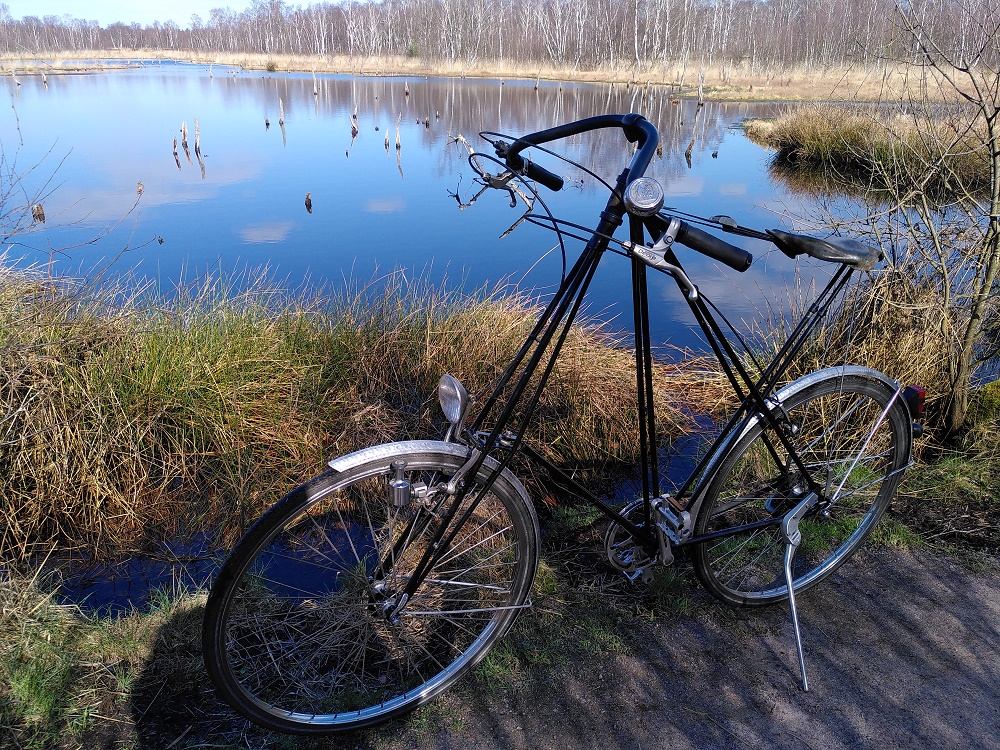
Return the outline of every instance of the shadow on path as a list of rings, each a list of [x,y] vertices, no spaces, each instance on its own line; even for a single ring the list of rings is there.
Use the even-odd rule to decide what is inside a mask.
[[[863,552],[818,589],[801,597],[800,608],[812,692],[800,692],[792,629],[784,607],[738,612],[713,603],[697,607],[696,614],[649,621],[623,614],[622,624],[633,647],[564,661],[500,685],[480,676],[469,676],[449,692],[408,717],[372,731],[318,741],[268,734],[238,719],[214,695],[200,659],[201,605],[180,612],[159,630],[153,651],[132,691],[132,709],[141,748],[191,747],[296,748],[565,748],[755,748],[1000,748],[1000,584],[994,575],[971,573],[945,558],[893,551]],[[561,627],[573,629],[569,617]]]

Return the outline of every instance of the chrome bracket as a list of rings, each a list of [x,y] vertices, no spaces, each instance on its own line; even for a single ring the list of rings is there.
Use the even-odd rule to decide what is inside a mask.
[[[458,491],[464,481],[464,477],[471,469],[478,459],[481,453],[478,449],[473,448],[467,461],[455,473],[447,484],[446,491],[449,496],[455,495]]]
[[[670,565],[674,559],[672,547],[683,543],[690,539],[693,533],[691,514],[687,511],[676,511],[671,507],[668,496],[664,495],[654,501],[652,505],[652,509],[656,516],[654,523],[659,544],[659,551],[658,562],[663,565]]]

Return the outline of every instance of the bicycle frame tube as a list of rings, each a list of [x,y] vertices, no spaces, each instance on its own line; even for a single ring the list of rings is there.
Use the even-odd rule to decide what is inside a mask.
[[[794,464],[809,481],[811,491],[823,494],[804,467],[798,454],[779,426],[780,415],[776,415],[767,400],[770,394],[806,342],[818,323],[826,314],[853,273],[849,267],[843,265],[834,275],[758,378],[754,380],[745,369],[708,307],[700,298],[687,301],[735,392],[741,400],[740,406],[730,418],[707,452],[677,493],[675,500],[687,510],[691,510],[704,484],[709,478],[704,472],[711,461],[740,424],[755,413],[761,414],[771,427]],[[765,435],[764,444],[777,464],[781,463],[770,440]]]
[[[403,591],[399,607],[411,597],[435,562],[442,557],[497,477],[519,452],[546,470],[552,478],[623,527],[652,556],[659,545],[652,524],[651,501],[660,496],[646,264],[632,256],[633,311],[640,463],[644,501],[643,528],[632,522],[522,441],[563,345],[613,233],[623,223],[625,208],[621,198],[638,161],[650,157],[648,141],[619,177],[596,230],[513,359],[497,381],[465,435],[472,447],[469,460],[455,477],[476,476],[487,456],[493,456],[499,465],[460,514],[467,493],[463,483],[455,481],[454,494],[442,516],[440,526]],[[756,380],[749,374],[706,303],[687,277],[673,251],[668,247],[663,257],[675,270],[658,269],[674,278],[741,404],[673,499],[676,507],[691,511],[711,473],[711,463],[732,437],[739,434],[737,427],[757,413],[765,419],[800,472],[815,484],[779,425],[781,415],[775,415],[766,399],[850,278],[853,269],[842,265]],[[655,241],[654,223],[630,217],[630,242],[643,246],[646,229]],[[684,546],[772,524],[764,521],[685,541]],[[522,407],[529,385],[541,366],[540,378]],[[521,418],[512,435],[507,429],[521,407]],[[488,431],[481,429],[496,409],[499,413]],[[765,438],[768,450],[780,465],[775,447]],[[527,145],[527,137],[516,142],[520,149]],[[512,391],[504,398],[503,393],[513,383]],[[809,489],[821,494],[816,486]]]
[[[656,439],[655,410],[653,396],[651,343],[648,303],[648,285],[646,273],[646,265],[636,258],[632,258],[632,285],[637,398],[637,421],[639,429],[640,467],[644,502],[643,519],[646,528],[651,528],[651,499],[660,496],[659,481],[658,456]],[[630,216],[630,240],[634,243],[642,244],[644,239],[642,222]]]
[[[512,380],[518,366],[530,355],[488,436],[460,472],[464,476],[476,476],[487,456],[495,453],[534,375],[552,346],[537,384],[526,405],[512,445],[495,457],[500,465],[477,491],[477,495],[458,517],[458,511],[466,496],[465,486],[458,486],[453,499],[442,517],[439,529],[401,594],[402,604],[411,597],[435,562],[446,553],[454,539],[501,472],[506,469],[522,442],[525,429],[532,416],[599,263],[615,230],[621,225],[625,211],[620,196],[626,187],[630,169],[626,169],[619,176],[616,189],[609,199],[598,226],[583,252],[549,304],[510,367],[506,369],[469,430],[476,431],[499,402],[502,392]]]

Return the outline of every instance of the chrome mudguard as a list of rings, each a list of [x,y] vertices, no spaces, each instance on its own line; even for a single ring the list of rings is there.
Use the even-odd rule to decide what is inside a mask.
[[[383,444],[363,449],[331,460],[327,464],[335,471],[342,472],[360,464],[388,458],[400,452],[444,453],[460,459],[464,462],[470,458],[472,451],[470,447],[455,443],[433,440],[412,440]],[[503,474],[505,479],[522,498],[529,508],[533,508],[528,493],[518,478],[508,468]],[[484,466],[494,470],[499,468],[499,463],[489,455],[484,462]]]

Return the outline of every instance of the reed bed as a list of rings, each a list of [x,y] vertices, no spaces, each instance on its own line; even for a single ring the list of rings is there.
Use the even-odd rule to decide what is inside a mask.
[[[989,184],[990,174],[985,129],[966,109],[942,106],[935,110],[903,110],[899,108],[864,108],[829,104],[804,106],[773,120],[746,120],[743,129],[753,142],[777,151],[776,159],[784,164],[822,172],[855,186],[907,195],[914,191],[945,195],[957,188],[980,190]]]
[[[669,86],[677,95],[695,95],[699,71],[703,71],[705,97],[720,100],[871,101],[921,94],[920,81],[907,75],[906,66],[884,61],[877,73],[852,66],[818,68],[801,65],[783,66],[765,69],[754,68],[747,62],[707,66],[685,65],[678,59],[635,66],[631,61],[620,64],[583,67],[574,64],[554,65],[549,60],[489,60],[481,58],[475,63],[412,56],[320,55],[148,49],[110,49],[81,52],[62,52],[46,55],[44,61],[23,53],[0,54],[0,71],[21,75],[75,73],[99,68],[132,66],[163,59],[274,72],[309,72],[385,76],[428,76],[511,79]],[[225,74],[220,68],[213,75]]]
[[[185,529],[217,528],[228,541],[282,494],[323,468],[327,459],[371,444],[411,437],[436,437],[444,433],[434,388],[442,372],[451,372],[475,393],[494,380],[521,343],[537,312],[534,299],[503,288],[468,294],[436,288],[397,272],[368,284],[291,294],[261,276],[236,280],[202,279],[166,293],[124,282],[102,286],[5,267],[0,274],[0,460],[0,555],[20,561],[53,543],[91,555],[120,553]],[[593,324],[573,328],[527,439],[556,460],[629,461],[638,449],[633,425],[635,363],[616,338]],[[664,433],[684,429],[688,413],[707,410],[719,396],[717,375],[697,365],[660,368],[656,395]]]

